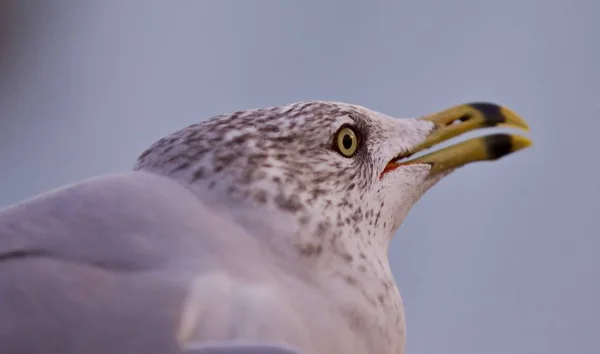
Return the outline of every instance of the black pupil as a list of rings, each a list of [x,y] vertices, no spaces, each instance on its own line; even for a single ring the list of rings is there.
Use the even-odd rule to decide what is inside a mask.
[[[351,136],[349,134],[345,134],[342,140],[342,144],[345,149],[350,149],[352,146],[353,140]]]

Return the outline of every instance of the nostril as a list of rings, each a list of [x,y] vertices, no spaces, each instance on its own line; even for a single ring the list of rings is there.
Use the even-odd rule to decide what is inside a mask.
[[[446,126],[455,125],[455,124],[459,124],[466,121],[470,119],[472,117],[468,114],[466,114],[458,118],[447,123]]]

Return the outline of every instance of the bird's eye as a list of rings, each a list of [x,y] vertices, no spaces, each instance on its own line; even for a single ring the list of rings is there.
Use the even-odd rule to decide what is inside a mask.
[[[334,146],[343,156],[348,157],[352,157],[355,153],[358,147],[359,142],[357,136],[352,127],[345,126],[338,130],[334,139]]]

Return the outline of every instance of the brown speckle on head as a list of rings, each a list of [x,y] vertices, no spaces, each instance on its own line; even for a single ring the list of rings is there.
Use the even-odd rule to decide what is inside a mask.
[[[267,192],[263,189],[259,189],[255,191],[254,196],[254,200],[259,204],[263,204],[267,202],[267,198],[268,196]]]
[[[198,167],[193,173],[193,178],[194,180],[198,180],[204,178],[206,175],[206,173],[203,167]]]
[[[306,257],[317,257],[322,253],[323,249],[322,245],[318,244],[309,244],[311,243],[307,244],[297,245],[296,247],[300,253],[302,255]]]
[[[275,198],[275,202],[281,209],[295,213],[303,208],[303,205],[298,196],[294,194],[289,196],[286,196],[282,194],[278,194]]]
[[[358,280],[355,277],[351,276],[347,276],[346,275],[345,280],[348,284],[352,286],[356,286],[358,284]]]
[[[342,253],[342,257],[347,263],[351,263],[353,260],[353,258],[351,254],[347,253]]]

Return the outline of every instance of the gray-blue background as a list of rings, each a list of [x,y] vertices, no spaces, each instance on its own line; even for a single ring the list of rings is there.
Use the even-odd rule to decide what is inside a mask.
[[[0,56],[0,205],[8,204],[63,184],[103,173],[128,170],[139,153],[155,140],[177,129],[222,112],[309,99],[329,99],[357,103],[399,117],[420,115],[466,101],[489,100],[508,105],[530,121],[535,147],[495,163],[472,165],[453,174],[429,192],[414,208],[393,243],[389,256],[406,303],[409,354],[600,353],[600,233],[598,228],[600,107],[600,26],[597,20],[600,8],[594,1],[533,0],[473,1],[312,1],[119,1],[14,1],[3,12]]]

